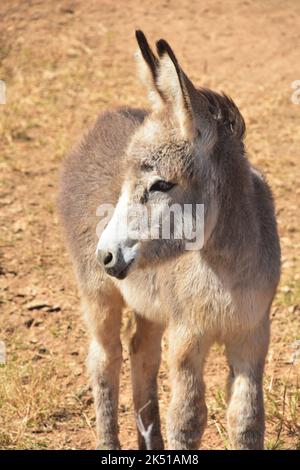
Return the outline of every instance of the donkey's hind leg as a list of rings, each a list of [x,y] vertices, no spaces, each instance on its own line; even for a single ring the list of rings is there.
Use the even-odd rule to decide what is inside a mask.
[[[226,350],[231,372],[228,383],[228,393],[229,403],[227,415],[229,437],[233,448],[243,450],[256,450],[263,449],[264,445],[264,415],[263,392],[263,374],[266,352],[267,354],[269,339],[269,320],[266,318],[257,328],[244,334],[240,333],[236,339],[227,342],[226,346]]]
[[[130,341],[130,351],[132,378],[133,396],[135,412],[140,418],[145,429],[152,426],[149,436],[150,448],[156,450],[163,449],[163,441],[160,428],[160,421],[157,391],[157,374],[159,369],[161,353],[161,341],[164,328],[162,325],[154,323],[135,314],[136,320],[136,330]],[[139,449],[147,449],[147,443],[138,429],[138,437]]]
[[[122,350],[120,337],[121,314],[123,305],[123,301],[117,290],[107,282],[107,286],[95,295],[83,297],[83,304],[87,321],[90,328],[92,338],[88,360],[88,365],[92,380],[92,384],[96,410],[97,435],[98,439],[97,446],[98,449],[119,449],[120,447],[118,436],[118,421],[117,417],[119,388],[119,378],[122,359]]]

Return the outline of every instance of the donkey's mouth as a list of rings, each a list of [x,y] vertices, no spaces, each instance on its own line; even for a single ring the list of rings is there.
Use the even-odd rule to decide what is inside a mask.
[[[129,273],[130,268],[132,265],[134,261],[134,259],[132,259],[126,266],[121,269],[121,270],[116,267],[114,267],[106,269],[106,273],[118,279],[118,280],[122,280],[126,278]]]

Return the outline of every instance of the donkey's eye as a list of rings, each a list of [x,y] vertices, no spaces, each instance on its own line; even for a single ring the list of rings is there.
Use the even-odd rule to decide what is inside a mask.
[[[167,192],[172,189],[175,185],[174,183],[165,181],[163,180],[158,180],[150,187],[149,191],[152,192]]]

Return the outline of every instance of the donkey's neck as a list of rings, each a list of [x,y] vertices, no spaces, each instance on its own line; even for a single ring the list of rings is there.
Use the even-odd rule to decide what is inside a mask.
[[[204,248],[203,253],[206,257],[213,259],[223,259],[227,264],[229,260],[234,262],[237,253],[242,257],[249,249],[249,243],[253,244],[257,238],[258,232],[253,201],[254,196],[250,165],[246,157],[240,149],[227,149],[225,148],[218,151],[211,159],[209,183],[207,185],[207,191],[211,200],[215,199],[218,210],[215,224],[210,236]]]

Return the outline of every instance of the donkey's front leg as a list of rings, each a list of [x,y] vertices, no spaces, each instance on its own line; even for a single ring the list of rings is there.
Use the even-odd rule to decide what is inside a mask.
[[[168,448],[172,450],[198,449],[202,435],[204,431],[207,419],[207,410],[205,402],[205,386],[203,380],[203,369],[205,357],[209,347],[208,343],[201,338],[194,338],[186,335],[177,328],[170,328],[169,333],[169,366],[172,389],[172,396],[167,419],[167,426]]]
[[[102,293],[95,298],[84,299],[84,303],[88,321],[92,335],[92,338],[88,360],[88,365],[92,380],[92,384],[96,410],[97,438],[98,436],[97,448],[111,450],[120,448],[118,436],[118,422],[117,418],[119,387],[119,378],[122,359],[122,349],[120,339],[120,332],[122,301],[118,293],[115,292],[113,296],[108,293]]]
[[[266,354],[268,349],[269,339],[269,320],[265,319],[258,328],[244,334],[239,333],[237,338],[230,340],[226,346],[228,360],[230,367],[230,374],[228,384],[228,393],[229,403],[227,415],[228,429],[231,444],[234,449],[247,450],[264,449],[264,415],[263,392],[263,372]]]
[[[161,342],[164,326],[150,321],[136,314],[136,330],[131,339],[130,346],[130,352],[132,375],[133,396],[135,412],[140,415],[144,428],[148,430],[151,425],[151,431],[149,436],[150,446],[152,450],[156,450],[163,449],[163,441],[161,433],[157,388],[157,374],[159,369],[161,354]],[[139,449],[147,449],[147,443],[139,430],[138,432]]]

